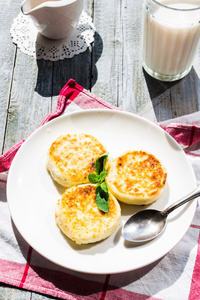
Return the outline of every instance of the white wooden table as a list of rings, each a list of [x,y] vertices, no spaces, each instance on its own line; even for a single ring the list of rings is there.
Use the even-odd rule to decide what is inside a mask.
[[[55,109],[59,92],[66,82],[71,78],[94,94],[108,102],[123,109],[148,118],[155,121],[161,121],[200,110],[200,50],[198,53],[192,70],[184,79],[171,83],[160,82],[150,77],[142,68],[141,60],[142,0],[127,1],[105,0],[85,0],[84,9],[92,18],[96,28],[95,39],[94,43],[83,53],[70,59],[54,62],[36,59],[23,53],[13,44],[9,31],[13,21],[20,11],[20,0],[5,0],[0,2],[0,18],[1,22],[0,31],[0,66],[1,70],[0,81],[0,148],[2,154],[18,141],[28,136],[40,123],[46,114]],[[28,291],[18,289],[0,284],[0,299],[54,299]]]

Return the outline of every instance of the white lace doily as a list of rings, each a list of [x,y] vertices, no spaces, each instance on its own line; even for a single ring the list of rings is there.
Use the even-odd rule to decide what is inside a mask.
[[[30,17],[23,15],[21,11],[18,16],[14,19],[10,32],[13,41],[19,48],[23,52],[38,59],[42,59],[53,61],[62,60],[66,58],[70,58],[80,53],[84,52],[87,48],[94,40],[95,27],[90,16],[89,16],[83,11],[78,25],[72,34],[68,39],[58,40],[50,40],[39,34]]]

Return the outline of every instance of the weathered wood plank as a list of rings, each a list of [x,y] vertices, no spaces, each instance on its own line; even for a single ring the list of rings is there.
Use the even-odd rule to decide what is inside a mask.
[[[59,298],[49,297],[51,296],[46,296],[36,293],[33,292],[31,295],[31,300],[54,300]]]
[[[11,0],[6,0],[4,1],[0,1],[0,20],[1,24],[0,35],[0,46],[1,44],[0,59],[1,72],[0,81],[0,153],[2,152],[7,116],[7,112],[9,101],[10,93],[12,82],[12,78],[13,68],[15,57],[15,51],[16,47],[12,44],[12,40],[11,40],[9,31],[12,23],[12,21],[15,16],[18,9],[18,5],[17,1]],[[9,16],[8,14],[9,11]]]
[[[3,300],[53,300],[58,299],[50,296],[45,296],[41,294],[17,288],[15,288],[11,286],[7,286],[4,284],[0,283],[0,299]]]
[[[86,52],[82,53],[77,56],[77,55],[72,58],[61,61],[54,62],[53,80],[52,89],[52,96],[54,96],[52,109],[54,110],[56,106],[57,100],[57,96],[62,88],[66,84],[68,80],[72,78],[73,79],[79,84],[87,89],[90,89],[90,79],[91,57],[91,50],[87,48]]]
[[[85,88],[89,90],[91,89],[91,78],[92,74],[91,73],[92,63],[91,59],[92,55],[93,47],[91,44],[85,52],[75,56],[69,59],[65,59],[60,61],[54,62],[53,69],[52,97],[52,109],[53,111],[56,107],[58,95],[63,86],[66,84],[69,79],[73,79],[79,84]],[[93,15],[93,0],[89,0],[84,2],[84,10],[92,19]]]
[[[40,74],[41,70],[37,70],[37,64],[36,60],[18,51],[15,66],[14,75],[11,94],[9,110],[8,115],[8,122],[7,126],[6,137],[5,150],[9,149],[12,145],[21,140],[27,137],[30,133],[34,131],[40,123],[46,114],[50,111],[51,107],[51,96],[48,96],[48,86],[51,90],[51,84],[47,83],[43,86],[43,82],[42,78],[37,86],[37,76],[45,78],[45,74],[44,76]],[[52,71],[51,73],[52,64],[53,63],[49,62],[48,67],[49,71],[49,75],[48,79],[52,84]],[[36,89],[44,90],[47,96],[39,94]]]
[[[118,96],[117,98],[118,90],[118,75],[119,65],[121,60],[117,58],[121,56],[121,50],[122,44],[121,37],[121,33],[119,29],[121,22],[119,14],[120,14],[120,1],[94,1],[94,24],[96,28],[98,35],[98,40],[94,42],[93,63],[93,73],[92,92],[110,103],[117,106]],[[96,67],[98,71],[95,75]]]
[[[95,94],[112,104],[120,107],[126,110],[142,115],[147,115],[153,119],[155,119],[151,101],[150,101],[147,87],[145,83],[142,67],[141,59],[141,36],[142,24],[141,20],[142,12],[142,1],[103,1],[95,1],[94,9],[94,23],[97,29],[99,36],[99,41],[94,46],[94,50],[93,59],[97,61],[96,65],[98,72],[97,71],[98,80],[92,90]]]
[[[198,106],[197,102],[197,98],[196,89],[194,83],[196,75],[195,71],[192,69],[190,73],[177,84],[172,87],[171,90],[171,96],[173,108],[173,117],[180,116],[180,107],[181,109],[181,115],[184,115],[192,113],[196,111],[197,111]]]
[[[26,291],[14,288],[10,286],[7,286],[3,284],[0,284],[0,299],[3,300],[31,300],[31,293],[30,291]]]

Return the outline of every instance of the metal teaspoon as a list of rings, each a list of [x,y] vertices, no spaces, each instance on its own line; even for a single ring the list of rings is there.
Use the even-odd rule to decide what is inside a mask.
[[[166,225],[166,220],[168,215],[177,208],[199,196],[200,196],[200,185],[192,193],[185,197],[177,201],[163,211],[160,211],[152,209],[148,209],[140,211],[131,216],[124,225],[122,229],[122,236],[127,240],[133,242],[144,242],[149,241],[153,239],[159,235],[164,229]]]

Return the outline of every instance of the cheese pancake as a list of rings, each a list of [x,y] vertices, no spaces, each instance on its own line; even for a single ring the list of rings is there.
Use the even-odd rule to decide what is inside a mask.
[[[65,187],[69,187],[89,182],[88,177],[89,174],[95,172],[95,162],[97,158],[106,152],[104,146],[94,137],[90,135],[82,133],[77,133],[73,134],[68,134],[61,136],[53,142],[50,148],[48,153],[47,164],[47,168],[50,172],[53,179],[61,185]]]
[[[120,223],[121,213],[120,205],[113,195],[109,193],[109,212],[105,213],[100,210],[97,206],[96,201],[96,185],[90,184],[75,186],[67,189],[58,202],[56,206],[55,216],[57,224],[61,230],[66,236],[80,245],[83,244],[93,243],[101,240],[106,238],[112,234],[116,229]]]
[[[108,174],[106,178],[106,182],[109,189],[117,199],[128,204],[143,205],[149,204],[153,202],[158,199],[162,192],[166,182],[167,174],[165,169],[157,158],[153,155],[143,151],[130,151],[121,156],[117,158],[112,160]]]

